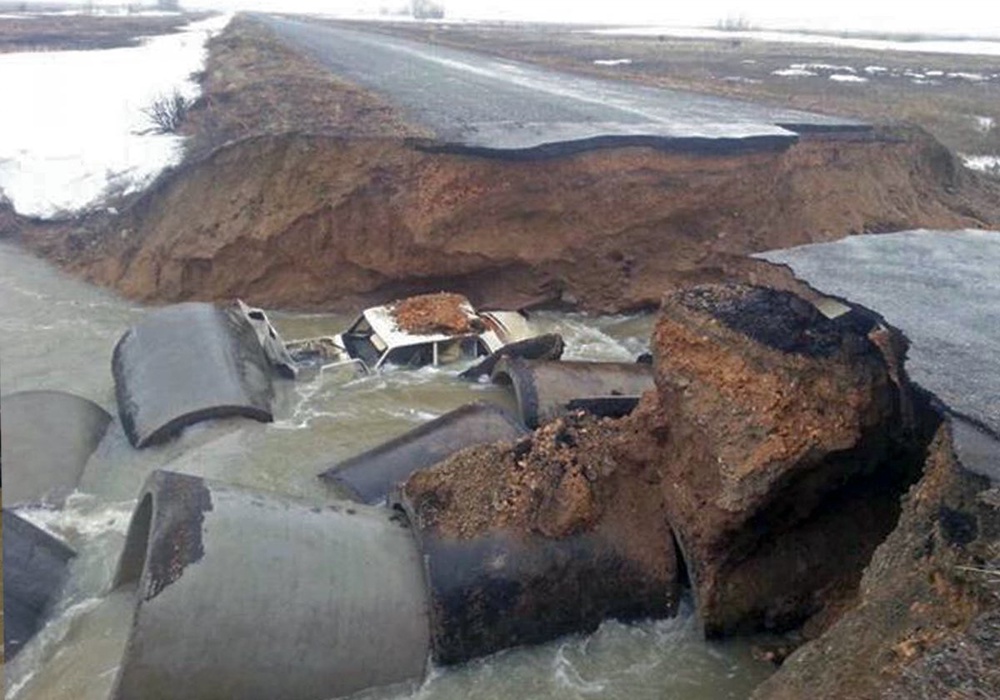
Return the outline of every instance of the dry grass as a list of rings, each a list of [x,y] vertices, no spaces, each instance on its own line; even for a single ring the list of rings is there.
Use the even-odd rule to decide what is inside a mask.
[[[182,132],[190,137],[187,146],[189,158],[196,158],[225,143],[258,135],[291,132],[323,134],[354,138],[377,136],[414,136],[420,134],[401,121],[395,111],[372,95],[339,79],[327,69],[309,58],[293,51],[277,40],[268,28],[239,15],[223,32],[208,42],[209,55],[202,79],[203,95],[189,109]]]

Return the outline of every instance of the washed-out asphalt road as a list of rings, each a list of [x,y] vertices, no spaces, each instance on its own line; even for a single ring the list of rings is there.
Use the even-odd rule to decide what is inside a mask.
[[[1000,287],[1000,232],[972,230],[958,231],[922,231],[854,236],[837,241],[762,253],[758,257],[788,265],[796,276],[822,292],[858,303],[877,311],[891,324],[904,331],[911,343],[906,368],[911,378],[936,395],[955,415],[954,428],[957,450],[965,465],[1000,482]]]
[[[340,77],[382,96],[412,123],[427,129],[436,136],[427,148],[510,157],[558,155],[593,148],[642,144],[668,150],[707,150],[727,152],[788,147],[802,131],[857,131],[869,128],[861,122],[692,93],[639,86],[630,83],[586,78],[477,54],[359,30],[273,16],[257,15],[288,44],[317,59]]]

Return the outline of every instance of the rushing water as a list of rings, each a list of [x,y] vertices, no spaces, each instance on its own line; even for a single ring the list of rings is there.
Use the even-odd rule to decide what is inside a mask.
[[[347,381],[328,376],[304,383],[279,382],[274,424],[232,419],[194,426],[166,444],[140,451],[133,450],[115,423],[87,465],[79,488],[61,510],[21,510],[28,519],[66,539],[77,551],[66,590],[45,627],[6,668],[6,697],[28,700],[104,700],[108,696],[125,642],[131,614],[131,596],[107,593],[137,492],[152,469],[161,467],[316,500],[336,498],[315,476],[322,469],[474,399],[510,404],[508,393],[495,386],[458,381],[450,371],[427,368],[417,371],[397,370]],[[676,619],[627,625],[609,621],[591,635],[568,637],[543,646],[511,650],[455,669],[433,671],[427,681],[411,693],[395,691],[373,693],[375,698],[438,700],[469,698],[676,698],[684,700],[742,698],[771,671],[767,665],[753,660],[747,643],[710,644],[701,640],[689,604]],[[8,243],[0,243],[0,394],[42,388],[64,390],[89,398],[115,414],[110,358],[115,341],[144,310],[107,292],[71,279]],[[630,360],[645,350],[652,325],[650,317],[599,317],[543,313],[533,319],[542,331],[559,330],[567,340],[567,357],[608,360]],[[275,314],[275,323],[287,338],[339,330],[350,320],[344,316]]]

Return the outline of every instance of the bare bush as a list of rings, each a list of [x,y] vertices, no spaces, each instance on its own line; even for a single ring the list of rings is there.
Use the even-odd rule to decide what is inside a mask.
[[[411,12],[413,17],[417,19],[442,19],[445,14],[444,6],[432,0],[411,0]]]
[[[716,30],[731,32],[753,31],[753,27],[749,19],[741,15],[737,17],[728,16],[724,18],[717,20],[716,25]]]
[[[143,113],[152,125],[150,131],[161,134],[176,133],[186,116],[192,102],[178,92],[174,91],[172,95],[159,97],[150,106],[143,109]]]

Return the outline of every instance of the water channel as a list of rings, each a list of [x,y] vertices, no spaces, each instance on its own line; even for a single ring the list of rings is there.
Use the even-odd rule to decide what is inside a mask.
[[[61,510],[22,509],[24,517],[65,539],[77,552],[68,584],[47,625],[6,667],[6,697],[22,700],[106,700],[113,683],[131,618],[130,597],[107,593],[137,493],[151,469],[160,467],[319,501],[337,498],[314,475],[333,463],[371,447],[474,399],[511,404],[501,388],[456,380],[454,368],[415,371],[397,370],[347,381],[331,376],[304,383],[279,382],[275,422],[267,425],[240,419],[212,422],[191,428],[166,444],[140,451],[132,449],[115,422],[88,464],[80,486]],[[564,638],[542,646],[510,650],[458,668],[434,669],[418,688],[382,690],[370,695],[378,699],[554,698],[718,700],[744,697],[772,671],[768,664],[754,660],[748,642],[706,643],[701,637],[689,602],[676,619],[626,624],[608,621],[592,634]],[[110,365],[111,350],[121,333],[143,314],[143,308],[69,277],[9,243],[0,243],[0,394],[43,388],[67,391],[91,399],[116,415]],[[649,316],[586,316],[544,312],[532,317],[539,329],[560,331],[567,341],[567,358],[630,360],[645,349],[654,320]],[[285,338],[335,332],[351,320],[345,316],[276,313],[273,319]]]

